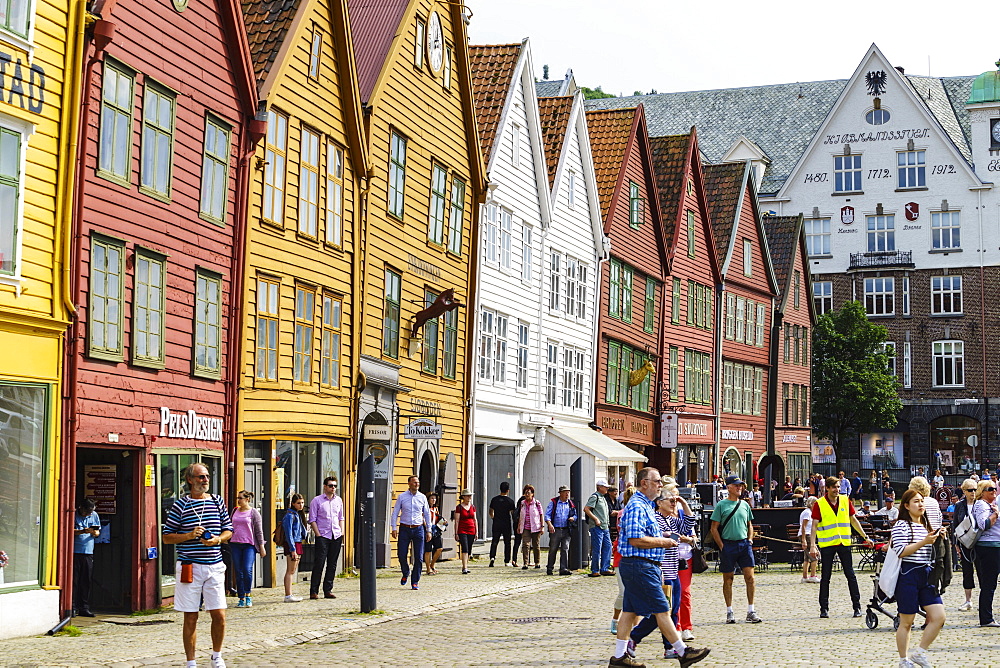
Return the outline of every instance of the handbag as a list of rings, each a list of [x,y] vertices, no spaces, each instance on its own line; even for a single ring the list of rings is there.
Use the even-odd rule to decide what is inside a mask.
[[[894,596],[902,561],[898,554],[892,548],[892,541],[890,540],[883,565],[878,579],[879,587],[888,598]]]
[[[703,553],[701,546],[695,546],[692,550],[692,555],[689,563],[693,574],[699,574],[708,570],[708,565]]]
[[[982,532],[978,528],[970,512],[953,530],[953,535],[958,542],[967,549],[972,549],[978,540]]]

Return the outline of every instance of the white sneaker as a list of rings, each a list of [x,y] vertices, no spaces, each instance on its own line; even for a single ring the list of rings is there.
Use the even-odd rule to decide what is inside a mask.
[[[907,658],[899,658],[898,668],[915,668],[915,664]]]
[[[818,584],[822,583],[821,582],[821,579],[819,577],[815,576],[811,576],[811,577],[806,579],[811,583]]]
[[[211,664],[212,668],[226,668],[226,664],[222,656],[218,655],[220,656],[211,658]]]
[[[695,639],[695,635],[694,635],[692,630],[685,629],[681,632],[681,636],[682,640],[687,641]]]
[[[972,609],[972,605],[971,601],[966,601],[958,607],[959,612],[960,611],[968,611]]]
[[[295,596],[291,595],[288,595],[284,597],[284,602],[288,603],[301,602],[303,599],[300,597]]]
[[[926,668],[931,668],[931,664],[929,661],[927,650],[917,647],[909,652],[909,659],[914,664]]]
[[[809,578],[805,577],[802,577],[800,581],[800,583],[807,583],[809,582]]]

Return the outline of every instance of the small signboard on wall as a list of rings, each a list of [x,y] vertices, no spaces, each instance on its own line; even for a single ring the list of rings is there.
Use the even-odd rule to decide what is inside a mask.
[[[117,480],[117,469],[115,464],[86,464],[84,468],[84,496],[93,500],[96,504],[95,511],[100,515],[116,514]]]

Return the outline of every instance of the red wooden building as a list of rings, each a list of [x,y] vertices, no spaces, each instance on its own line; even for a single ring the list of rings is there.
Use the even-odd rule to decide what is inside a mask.
[[[661,303],[667,257],[648,136],[642,105],[635,108],[587,111],[587,121],[605,233],[611,240],[610,258],[602,267],[596,359],[596,422],[606,435],[635,449],[649,458],[659,441],[658,407],[655,396],[658,363],[662,358],[660,329],[662,325]]]
[[[757,201],[752,166],[748,162],[712,165],[705,168],[706,189],[719,264],[723,282],[717,322],[720,357],[716,384],[720,397],[719,405],[720,417],[719,432],[720,468],[723,475],[734,474],[753,477],[758,460],[766,453],[769,424],[768,388],[770,381],[770,348],[772,315],[778,290]],[[750,469],[745,465],[752,455]]]
[[[715,396],[717,288],[721,281],[708,207],[696,132],[693,127],[689,134],[659,137],[650,139],[668,252],[668,270],[664,300],[661,341],[664,357],[659,369],[660,419],[665,425],[664,440],[677,442],[674,450],[660,449],[651,461],[663,471],[673,472],[681,482],[709,480],[716,467],[717,420]]]
[[[773,265],[779,288],[772,329],[771,356],[775,371],[769,393],[771,407],[769,423],[773,426],[769,452],[773,454],[772,478],[782,481],[785,474],[804,481],[812,470],[812,439],[810,422],[811,392],[811,337],[816,319],[802,216],[767,216],[763,218]]]
[[[105,526],[95,548],[94,609],[121,612],[154,607],[173,593],[173,546],[160,545],[159,526],[174,498],[183,493],[182,468],[195,461],[205,462],[212,476],[211,490],[233,503],[227,483],[233,460],[234,360],[238,358],[240,307],[243,244],[250,159],[264,125],[254,121],[257,99],[239,3],[234,0],[142,2],[138,0],[98,0],[89,6],[96,20],[87,39],[73,239],[72,290],[77,312],[67,343],[63,478],[65,506],[60,555],[64,583],[71,581],[73,502],[91,496]],[[63,595],[63,608],[71,607],[69,587]]]

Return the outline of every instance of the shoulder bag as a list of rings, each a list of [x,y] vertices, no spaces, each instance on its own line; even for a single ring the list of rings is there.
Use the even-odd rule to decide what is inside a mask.
[[[879,575],[878,584],[883,593],[888,597],[894,597],[897,582],[901,566],[901,559],[892,547],[891,539],[887,548],[886,556]]]
[[[967,549],[972,549],[978,540],[982,532],[978,527],[973,517],[973,513],[970,511],[957,526],[953,528],[954,539]]]

